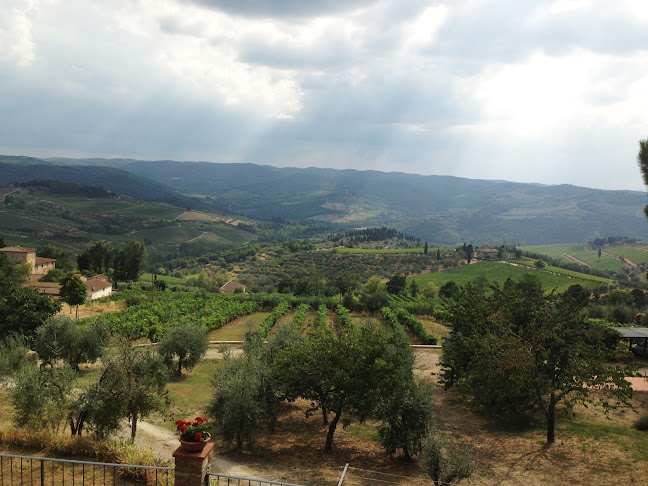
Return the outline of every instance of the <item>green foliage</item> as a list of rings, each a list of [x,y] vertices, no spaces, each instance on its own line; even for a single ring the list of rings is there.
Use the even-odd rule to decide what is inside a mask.
[[[648,187],[648,139],[639,141],[639,151],[637,157],[637,161],[643,177],[644,184]],[[648,206],[643,210],[648,218]]]
[[[476,468],[473,456],[472,448],[466,444],[461,444],[449,437],[434,429],[425,439],[423,443],[423,450],[422,465],[427,474],[431,477],[434,482],[435,486],[440,486],[449,484],[455,480],[460,480],[472,476]]]
[[[59,292],[60,300],[71,306],[77,306],[77,318],[78,316],[78,306],[85,302],[87,295],[87,288],[85,284],[78,275],[68,274],[60,280],[60,290]]]
[[[202,288],[210,292],[218,292],[221,287],[231,279],[231,275],[226,270],[222,269],[217,272],[213,272],[204,270],[201,273],[194,277],[187,279],[186,284],[188,286],[192,286]]]
[[[326,305],[322,304],[318,306],[318,307],[316,315],[316,327],[322,327],[326,326],[328,315],[328,309]]]
[[[400,324],[409,329],[412,334],[418,339],[421,344],[430,345],[436,344],[437,340],[426,331],[420,321],[404,309],[400,307],[395,310],[398,321]]]
[[[277,380],[286,399],[291,400],[301,397],[312,402],[308,414],[321,409],[325,424],[328,423],[328,415],[330,411],[334,414],[328,428],[325,450],[331,451],[335,431],[343,413],[363,419],[372,414],[380,398],[412,379],[413,357],[406,338],[402,333],[388,333],[384,328],[368,325],[360,328],[340,326],[337,333],[324,325],[310,330],[304,338],[290,343],[278,354],[274,367]]]
[[[390,278],[386,284],[386,289],[388,293],[393,294],[401,294],[405,292],[406,286],[406,276],[401,273],[399,274],[395,274]]]
[[[276,420],[276,404],[275,387],[269,363],[269,354],[264,352],[262,341],[257,333],[247,333],[243,354],[235,358],[226,353],[223,365],[213,377],[214,392],[206,412],[212,419],[217,433],[227,442],[235,441],[238,449],[243,447],[244,442],[251,443],[258,432],[260,422],[267,419],[272,425]]]
[[[569,294],[558,297],[545,297],[540,280],[529,276],[518,282],[509,281],[502,287],[494,285],[489,293],[469,285],[460,289],[449,312],[449,320],[452,324],[452,334],[444,341],[442,358],[443,380],[446,387],[459,386],[463,392],[471,396],[473,405],[480,406],[493,412],[504,411],[515,412],[537,408],[543,413],[547,422],[547,443],[553,443],[555,436],[556,405],[561,401],[569,411],[576,403],[598,403],[608,410],[618,403],[626,404],[632,390],[624,375],[630,371],[606,364],[609,343],[605,331],[585,320],[581,307]],[[589,394],[596,388],[597,394]]]
[[[439,293],[439,287],[433,282],[428,282],[423,289],[421,293],[424,297],[428,298],[432,298],[436,297]]]
[[[263,321],[259,327],[258,332],[261,339],[266,339],[272,329],[280,318],[284,315],[289,311],[291,307],[290,303],[286,301],[282,301],[276,306],[268,317]]]
[[[89,389],[84,401],[89,413],[86,419],[89,425],[97,435],[104,436],[117,429],[120,419],[128,418],[131,424],[131,441],[135,438],[138,420],[142,419],[155,411],[164,412],[168,407],[168,396],[166,390],[169,374],[167,368],[159,357],[141,348],[136,348],[127,342],[122,342],[113,352],[102,359],[105,365],[103,373],[98,383]]]
[[[353,321],[352,321],[350,313],[348,309],[342,305],[337,305],[335,310],[336,314],[335,323],[338,329],[349,329],[354,327]]]
[[[411,381],[395,389],[394,393],[380,399],[375,413],[378,419],[383,420],[379,430],[381,442],[386,452],[391,455],[402,449],[404,457],[409,461],[414,454],[421,452],[423,440],[429,430],[432,423],[432,389],[427,383]]]
[[[363,293],[360,297],[360,301],[364,306],[372,315],[381,309],[389,304],[390,298],[388,294],[384,291],[377,291],[372,293]]]
[[[307,316],[307,315],[311,308],[309,304],[301,303],[296,309],[294,315],[292,324],[294,329],[298,332],[300,331]]]
[[[146,269],[148,253],[144,244],[138,241],[130,241],[124,248],[117,251],[114,258],[114,275],[117,280],[130,280],[134,281],[138,279],[140,274]]]
[[[11,376],[25,366],[31,365],[35,364],[36,359],[36,355],[30,352],[30,348],[26,340],[23,336],[15,334],[10,334],[0,341],[0,382],[2,377]]]
[[[108,330],[103,321],[98,321],[88,324],[79,324],[66,317],[56,317],[50,319],[42,326],[37,329],[34,341],[34,348],[40,359],[46,362],[51,362],[60,359],[76,370],[81,363],[94,363],[101,355],[110,338]]]
[[[68,257],[67,253],[63,250],[49,243],[42,249],[37,252],[37,256],[45,258],[50,258],[56,260],[56,268],[64,272],[70,272],[73,270],[73,266],[71,262]]]
[[[175,357],[177,357],[176,374],[180,376],[184,367],[187,370],[192,370],[202,357],[205,355],[208,348],[208,331],[203,325],[197,324],[189,324],[184,321],[167,329],[164,335],[158,344],[158,352],[166,365],[170,368]]]
[[[199,323],[209,330],[218,329],[230,321],[258,310],[259,306],[257,302],[248,300],[239,300],[239,297],[222,294],[217,294],[208,299],[202,299],[189,295],[183,294],[176,298],[144,302],[119,312],[105,314],[101,317],[112,331],[125,337],[147,337],[154,341],[159,340],[164,333],[165,329],[177,321],[178,316],[182,316],[190,322]]]
[[[34,288],[19,287],[8,277],[0,275],[0,338],[13,333],[24,335],[27,339],[31,339],[36,329],[52,316],[58,312],[60,305],[48,296],[41,296]]]
[[[74,383],[74,373],[70,367],[59,367],[55,368],[50,366],[41,367],[33,366],[24,366],[14,377],[14,385],[10,391],[12,403],[16,410],[16,421],[19,426],[30,428],[43,428],[57,431],[68,413],[70,401],[69,395]]]
[[[66,274],[64,271],[59,268],[56,268],[49,270],[48,273],[41,277],[40,281],[43,282],[59,282]]]

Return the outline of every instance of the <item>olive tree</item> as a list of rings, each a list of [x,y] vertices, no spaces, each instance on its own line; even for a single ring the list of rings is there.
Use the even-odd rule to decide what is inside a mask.
[[[209,344],[207,330],[204,325],[196,324],[189,324],[183,322],[168,328],[166,332],[158,344],[158,352],[167,366],[171,367],[173,361],[176,356],[178,360],[175,366],[176,371],[176,375],[180,376],[182,372],[182,368],[189,370],[193,369],[195,366],[206,353]]]

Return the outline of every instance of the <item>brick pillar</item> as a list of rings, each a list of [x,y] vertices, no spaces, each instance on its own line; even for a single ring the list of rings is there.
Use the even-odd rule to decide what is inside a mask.
[[[175,461],[175,486],[204,486],[204,481],[206,474],[209,470],[210,460],[210,454],[214,446],[214,443],[207,443],[201,452],[186,452],[179,447],[173,454]]]

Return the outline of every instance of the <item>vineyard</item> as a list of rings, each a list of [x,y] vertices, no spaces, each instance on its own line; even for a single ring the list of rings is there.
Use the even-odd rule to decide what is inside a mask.
[[[146,337],[155,342],[164,334],[166,328],[180,320],[198,323],[205,326],[209,330],[214,330],[239,317],[256,312],[259,308],[257,302],[248,300],[238,300],[222,294],[218,294],[208,299],[196,298],[192,295],[184,295],[180,298],[142,303],[114,313],[106,314],[100,317],[111,331],[125,337]]]

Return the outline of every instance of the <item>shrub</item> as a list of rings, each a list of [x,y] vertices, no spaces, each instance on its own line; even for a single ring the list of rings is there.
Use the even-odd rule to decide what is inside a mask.
[[[0,377],[5,376],[10,376],[21,369],[23,366],[34,363],[37,356],[31,353],[24,337],[16,334],[11,334],[0,341]]]
[[[425,439],[423,443],[423,449],[422,464],[426,472],[433,480],[435,485],[448,484],[455,479],[459,480],[470,477],[474,472],[476,467],[474,462],[472,448],[466,444],[460,444],[436,431],[432,431]]]

